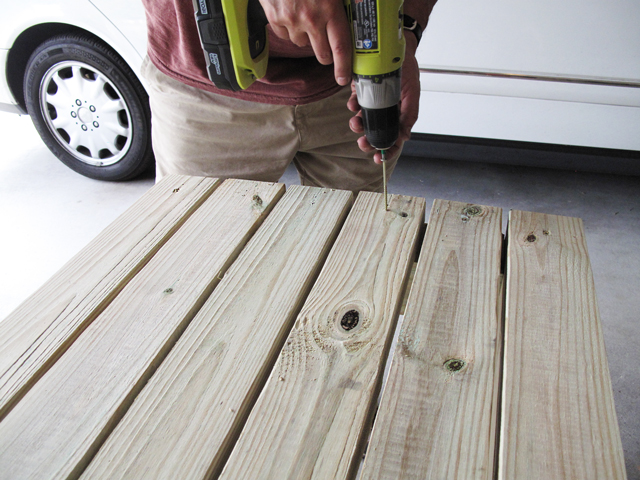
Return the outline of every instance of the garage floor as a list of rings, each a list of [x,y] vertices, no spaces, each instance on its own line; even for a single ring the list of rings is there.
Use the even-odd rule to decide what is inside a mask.
[[[640,235],[640,178],[441,160],[403,158],[390,183],[390,192],[425,197],[428,205],[438,198],[502,207],[507,214],[509,208],[580,217],[584,220],[607,348],[613,386],[629,479],[640,480],[640,296],[640,256],[637,251]],[[28,118],[0,112],[0,128],[3,151],[0,164],[0,320],[7,315],[105,227],[154,184],[153,178],[148,178],[126,183],[108,183],[91,180],[74,173],[54,158],[40,140]],[[297,183],[295,171],[288,171],[283,180],[287,183]]]

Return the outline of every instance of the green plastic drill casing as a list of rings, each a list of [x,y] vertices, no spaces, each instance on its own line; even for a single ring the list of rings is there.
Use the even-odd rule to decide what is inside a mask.
[[[354,56],[353,61],[354,84],[361,113],[365,136],[371,145],[379,150],[388,150],[398,141],[400,128],[401,70],[405,54],[405,43],[403,29],[403,0],[346,0],[345,4],[351,27]]]
[[[402,20],[402,10],[403,0],[345,0],[345,5],[351,26],[354,56],[353,61],[353,74],[365,77],[372,77],[390,74],[398,70],[404,61],[405,47]]]
[[[258,78],[262,78],[266,72],[268,60],[268,43],[266,29],[267,21],[263,10],[258,0],[193,0],[196,22],[207,66],[207,72],[210,79],[217,87],[236,91],[246,89]]]

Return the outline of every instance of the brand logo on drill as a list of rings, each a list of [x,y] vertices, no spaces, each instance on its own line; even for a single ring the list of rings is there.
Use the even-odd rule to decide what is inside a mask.
[[[199,0],[200,12],[203,15],[207,15],[208,13],[207,5],[205,0]]]
[[[215,53],[209,53],[209,59],[211,64],[215,66],[216,71],[217,75],[221,75],[221,71],[220,62],[217,54]]]

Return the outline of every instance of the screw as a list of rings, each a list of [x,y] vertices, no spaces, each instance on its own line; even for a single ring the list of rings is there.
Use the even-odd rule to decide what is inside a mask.
[[[77,106],[81,106],[82,104],[81,100],[77,99],[76,100],[75,102]]]
[[[94,121],[93,124],[94,127],[98,128],[99,126],[98,122],[96,121]]]
[[[88,129],[86,125],[83,124],[81,127],[81,128],[83,131],[87,131],[87,129]]]
[[[96,110],[96,109],[92,104],[89,108],[91,112],[95,112]]]
[[[72,111],[71,114],[72,118],[76,118],[77,116],[76,112],[74,111]]]

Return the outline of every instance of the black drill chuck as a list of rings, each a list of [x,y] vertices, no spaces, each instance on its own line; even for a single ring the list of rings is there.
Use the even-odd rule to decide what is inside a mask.
[[[399,134],[399,105],[396,104],[390,107],[373,109],[367,108],[362,108],[362,118],[364,126],[365,135],[370,144],[374,147],[380,150],[385,150],[393,146],[397,141]]]
[[[366,138],[372,146],[380,150],[385,150],[394,145],[399,136],[399,104],[401,96],[401,69],[387,74],[366,76],[362,75],[354,75],[356,93],[362,113],[362,119]]]

